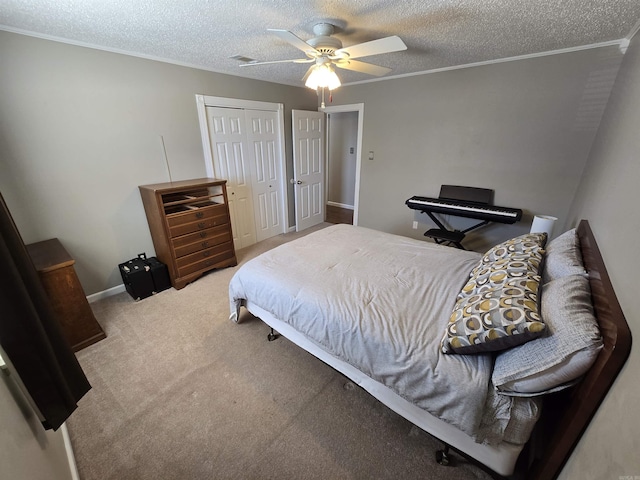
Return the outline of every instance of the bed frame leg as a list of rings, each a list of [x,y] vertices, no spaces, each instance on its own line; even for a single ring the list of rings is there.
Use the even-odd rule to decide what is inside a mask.
[[[444,444],[444,448],[445,449],[436,451],[436,459],[437,463],[443,466],[451,466],[451,460],[449,456],[448,455],[450,446],[448,444]]]
[[[274,332],[273,328],[270,328],[270,332],[267,336],[268,341],[271,341],[269,342],[276,340],[280,335]]]

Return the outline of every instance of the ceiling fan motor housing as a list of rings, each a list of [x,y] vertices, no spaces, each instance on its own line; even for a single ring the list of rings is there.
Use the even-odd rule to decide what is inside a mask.
[[[323,54],[331,55],[337,50],[342,48],[342,42],[338,39],[334,37],[324,36],[320,36],[310,39],[307,43],[313,47],[319,52]]]
[[[342,43],[339,39],[330,36],[335,32],[335,26],[330,23],[325,22],[314,25],[313,31],[316,36],[306,42],[313,47],[319,52],[324,55],[332,55],[337,50],[342,48]]]

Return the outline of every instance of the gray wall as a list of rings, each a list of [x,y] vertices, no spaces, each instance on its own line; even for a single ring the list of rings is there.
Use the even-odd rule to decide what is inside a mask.
[[[56,480],[68,480],[72,478],[64,446],[64,440],[61,429],[55,432],[44,430],[40,422],[11,378],[0,372],[0,428],[0,475],[3,479]]]
[[[0,31],[0,188],[26,243],[58,237],[76,261],[76,269],[86,293],[91,294],[122,283],[116,265],[142,252],[153,253],[153,247],[137,186],[169,180],[163,154],[161,136],[164,140],[173,180],[205,177],[204,158],[194,95],[199,94],[283,103],[285,107],[285,131],[287,166],[292,167],[290,112],[292,108],[316,110],[317,94],[304,87],[292,87],[224,75],[8,33]]]
[[[577,52],[346,87],[334,91],[333,104],[364,103],[364,128],[359,217],[359,225],[419,238],[429,225],[421,225],[420,231],[410,229],[415,214],[403,204],[412,194],[437,197],[441,184],[455,184],[495,189],[495,204],[524,209],[528,215],[520,224],[512,226],[491,225],[466,244],[472,249],[483,250],[490,245],[528,230],[532,214],[556,215],[561,228],[565,221],[621,58],[618,48],[610,47]],[[428,216],[417,214],[416,219],[428,222]],[[367,160],[369,150],[375,153],[374,161]]]
[[[603,255],[616,292],[635,339],[629,359],[612,390],[602,405],[560,478],[564,480],[579,478],[608,478],[617,479],[623,476],[640,477],[640,417],[634,413],[640,402],[640,384],[637,379],[640,368],[640,347],[637,342],[640,331],[640,297],[637,292],[635,277],[640,268],[640,260],[635,242],[640,230],[640,135],[640,35],[636,35],[626,53],[586,167],[569,219],[571,226],[584,217],[589,220]]]

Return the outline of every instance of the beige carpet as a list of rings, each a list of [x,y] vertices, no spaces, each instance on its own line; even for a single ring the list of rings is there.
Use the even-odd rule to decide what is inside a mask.
[[[240,325],[229,322],[228,283],[238,266],[209,273],[180,291],[172,289],[135,303],[126,292],[91,304],[108,338],[79,352],[77,356],[93,387],[67,422],[82,480],[133,479],[487,479],[491,476],[453,453],[457,467],[442,467],[433,460],[440,443],[392,412],[334,370],[282,337],[275,342],[267,342],[268,327],[244,311]],[[289,234],[278,236],[238,252],[240,264],[273,247],[301,235]]]

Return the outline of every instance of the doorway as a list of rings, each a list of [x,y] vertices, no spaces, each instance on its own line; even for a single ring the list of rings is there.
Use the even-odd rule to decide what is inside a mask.
[[[333,106],[322,109],[327,115],[326,141],[327,163],[327,183],[326,221],[330,223],[350,223],[354,225],[358,225],[358,206],[362,149],[363,116],[364,104],[354,104],[350,105]]]

